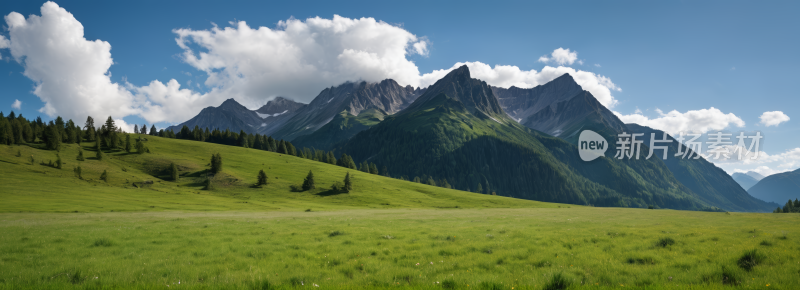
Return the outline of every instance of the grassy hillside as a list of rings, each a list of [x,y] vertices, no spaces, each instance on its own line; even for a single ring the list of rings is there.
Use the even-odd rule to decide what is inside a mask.
[[[798,287],[800,235],[795,226],[800,219],[798,214],[741,214],[569,206],[456,191],[351,171],[356,183],[353,193],[331,195],[324,189],[348,172],[344,168],[270,152],[208,143],[148,136],[149,154],[110,153],[102,160],[76,161],[78,145],[67,145],[60,153],[65,164],[61,170],[38,164],[42,160],[55,159],[55,153],[26,146],[0,146],[0,289],[102,289],[106,288],[271,289],[321,288],[326,289],[402,288],[407,289],[564,289],[552,286],[561,281],[570,287],[589,286],[599,289],[628,287],[653,289],[726,288],[736,284],[744,288],[791,289]],[[208,192],[201,187],[212,152],[223,155],[223,173],[214,177],[218,188]],[[300,183],[309,170],[314,170],[319,189],[309,192],[289,192],[289,185]],[[173,161],[179,165],[182,175],[178,182],[168,181],[164,169]],[[264,168],[271,180],[266,188],[252,188],[258,170]],[[741,263],[747,252],[755,250],[755,263]],[[74,176],[72,167],[83,167],[83,181]],[[109,171],[109,183],[97,179],[103,169]],[[87,143],[84,156],[94,156]],[[33,154],[35,165],[26,161]]]
[[[556,207],[551,204],[457,191],[378,176],[310,160],[266,151],[194,141],[142,136],[148,138],[146,145],[152,153],[138,154],[121,152],[107,153],[104,161],[95,160],[94,143],[83,143],[85,161],[76,161],[79,148],[77,144],[64,145],[60,153],[64,164],[61,170],[40,164],[56,160],[56,152],[36,149],[28,146],[0,146],[0,175],[4,177],[0,192],[0,212],[96,212],[100,211],[221,210],[256,211],[275,210],[321,210],[357,208],[386,208],[521,207]],[[202,190],[212,153],[220,153],[223,158],[223,172],[214,178],[215,190]],[[331,194],[327,191],[334,182],[342,181],[347,172],[354,178],[354,191],[346,194]],[[301,183],[310,169],[314,172],[318,189],[306,192],[290,192],[289,185]],[[174,161],[182,173],[177,182],[169,180],[166,168]],[[261,168],[268,174],[269,184],[263,188],[253,188]],[[83,180],[77,178],[73,172],[74,166],[81,166]],[[109,175],[108,183],[98,179],[105,169]],[[32,166],[29,161],[32,155],[35,161]],[[152,185],[140,184],[152,180]]]

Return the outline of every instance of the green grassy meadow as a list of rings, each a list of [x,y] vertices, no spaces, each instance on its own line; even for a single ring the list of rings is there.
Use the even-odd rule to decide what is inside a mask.
[[[0,285],[0,289],[175,289],[255,289],[288,288],[353,289],[376,288],[452,289],[572,289],[576,288],[705,289],[711,288],[800,289],[800,233],[796,214],[719,213],[685,211],[587,207],[537,202],[445,189],[353,171],[354,191],[335,195],[326,189],[334,182],[342,180],[348,169],[300,158],[244,148],[148,136],[149,154],[108,153],[103,161],[95,160],[91,142],[83,144],[86,161],[77,161],[78,145],[65,145],[60,154],[64,163],[62,170],[38,164],[56,159],[55,153],[26,146],[0,146]],[[214,177],[215,190],[202,190],[211,153],[223,155],[223,173]],[[289,192],[289,185],[300,183],[310,169],[315,173],[318,189],[307,192]],[[181,179],[170,182],[165,170],[172,161],[180,167]],[[265,169],[270,183],[262,189],[253,187],[259,169]],[[81,165],[83,179],[76,178],[72,167]],[[104,169],[110,174],[108,182],[98,180]],[[756,254],[741,258],[754,249]]]

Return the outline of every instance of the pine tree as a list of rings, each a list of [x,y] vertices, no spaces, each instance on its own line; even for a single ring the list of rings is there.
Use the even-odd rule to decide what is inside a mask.
[[[175,163],[173,161],[170,165],[170,169],[169,170],[170,176],[173,181],[177,181],[179,177],[179,172],[177,167]]]
[[[135,124],[134,131],[134,133],[139,133],[139,129],[138,125]]]
[[[313,189],[315,189],[315,185],[314,176],[312,171],[309,171],[309,173],[305,179],[302,185],[302,189],[305,191]]]
[[[104,159],[104,155],[101,150],[97,150],[96,153],[96,159],[100,161],[102,161]]]
[[[453,187],[448,183],[447,179],[443,179],[441,187],[449,189],[450,189]]]
[[[367,162],[368,161],[364,161],[361,165],[359,170],[363,172],[367,173],[371,172],[369,170],[369,166]]]
[[[62,169],[62,160],[60,156],[60,154],[57,154],[56,166],[54,166],[58,169]]]
[[[78,166],[73,169],[75,170],[73,170],[77,178],[82,179],[82,168],[79,166]]]
[[[83,151],[82,147],[79,146],[79,152],[77,158],[75,159],[79,161],[83,161],[85,160]]]
[[[100,179],[106,182],[108,182],[108,175],[107,170],[104,170],[100,177]]]
[[[136,146],[137,154],[143,154],[148,151],[147,150],[147,149],[143,142],[141,140],[137,140],[136,142]]]
[[[381,174],[380,175],[384,176],[389,177],[389,175],[388,168],[384,165],[381,170]]]
[[[436,182],[435,181],[432,177],[428,177],[427,181],[426,182],[427,185],[436,186]]]
[[[131,139],[130,134],[126,134],[125,148],[124,146],[124,148],[127,153],[130,153],[132,150]]]
[[[330,164],[336,164],[336,159],[332,151],[329,151],[326,156],[326,162]]]
[[[146,124],[143,124],[141,128],[140,127],[140,132],[136,132],[141,134],[143,135],[146,135],[147,133],[147,128]]]
[[[154,125],[155,124],[151,125],[151,127],[149,135],[155,136],[157,135],[157,131]]]
[[[221,172],[222,168],[222,158],[220,153],[215,153],[217,154],[212,154],[211,161],[211,173],[214,174]]]
[[[267,185],[268,181],[268,178],[266,174],[263,169],[259,171],[258,175],[258,179],[257,186],[262,186]]]
[[[419,177],[418,176],[415,176],[414,180],[413,178],[413,182],[418,183],[420,183],[421,182]]]
[[[370,163],[369,166],[369,173],[372,174],[377,175],[379,174],[377,166],[373,163]]]
[[[478,183],[478,185],[476,191],[478,193],[484,194],[483,193],[483,188],[481,184],[482,183]]]
[[[352,183],[349,172],[348,171],[343,181],[344,185],[344,192],[350,192],[353,188]]]
[[[284,141],[282,140],[280,140],[278,146],[277,153],[286,154],[287,154],[287,149]]]

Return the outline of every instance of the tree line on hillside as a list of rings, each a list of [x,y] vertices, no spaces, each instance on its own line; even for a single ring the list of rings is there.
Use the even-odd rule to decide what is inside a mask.
[[[774,210],[773,213],[800,213],[800,201],[797,199],[793,200],[795,201],[789,200],[788,200],[786,204],[782,207],[784,208],[779,207]]]
[[[34,120],[27,120],[21,114],[16,116],[13,111],[6,117],[0,111],[0,144],[10,145],[33,144],[42,144],[46,150],[59,150],[61,144],[73,144],[83,142],[95,142],[99,153],[98,158],[102,159],[100,148],[111,150],[125,150],[126,152],[137,151],[137,153],[144,153],[148,150],[139,138],[134,146],[131,136],[117,126],[113,118],[109,116],[100,127],[96,127],[94,118],[89,116],[82,127],[71,120],[66,121],[60,116],[46,123],[39,116]],[[84,159],[83,154],[81,150],[78,160]]]
[[[123,150],[127,152],[145,153],[149,151],[141,138],[132,139],[130,135],[115,124],[111,116],[98,128],[90,115],[82,126],[78,125],[72,120],[65,121],[59,116],[46,124],[40,117],[29,121],[21,115],[15,115],[13,111],[6,117],[0,111],[0,144],[25,144],[42,143],[47,150],[59,150],[60,144],[72,144],[82,142],[95,142],[96,159],[101,160],[105,157],[101,149],[112,150]],[[153,124],[148,128],[147,124],[136,125],[133,133],[168,138],[191,140],[256,149],[290,155],[361,171],[367,173],[446,188],[454,188],[448,178],[438,178],[424,174],[411,178],[405,175],[390,175],[387,165],[379,167],[376,163],[365,161],[358,163],[348,154],[341,154],[338,158],[334,151],[327,151],[310,148],[297,148],[289,141],[273,139],[270,135],[252,134],[241,131],[237,133],[229,130],[210,129],[201,129],[196,125],[193,130],[184,125],[177,133],[170,130],[157,130]],[[480,185],[473,190],[468,191],[490,194],[495,194],[492,189]],[[82,149],[76,159],[81,160],[85,158]]]

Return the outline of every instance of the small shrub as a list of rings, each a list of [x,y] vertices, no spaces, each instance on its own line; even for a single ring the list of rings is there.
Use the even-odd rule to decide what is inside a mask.
[[[306,209],[305,212],[310,212],[313,210],[309,209]]]
[[[744,280],[738,272],[733,269],[727,268],[729,267],[722,266],[722,283],[726,285],[731,285],[736,286],[741,285],[744,281]]]
[[[543,289],[546,290],[561,290],[566,289],[569,287],[570,283],[562,274],[563,273],[556,273],[551,279],[544,287]]]
[[[656,246],[664,248],[675,244],[675,240],[669,237],[667,237],[661,239],[656,242]]]
[[[57,153],[57,158],[55,166],[55,168],[60,169],[62,169],[62,164],[63,164],[62,160],[59,153],[58,155]]]
[[[98,149],[96,152],[96,158],[97,160],[101,160],[101,162],[104,158],[104,155],[101,150]]]
[[[82,148],[79,147],[79,152],[77,158],[75,159],[79,161],[83,161],[85,160]]]
[[[448,279],[441,282],[441,285],[443,289],[455,289],[456,287],[456,283],[455,281],[451,279]]]
[[[656,264],[656,262],[654,258],[650,257],[631,257],[626,260],[630,264],[636,264],[649,265]]]
[[[344,233],[340,231],[334,231],[329,234],[329,237],[333,237],[341,235],[345,234]]]
[[[21,157],[21,152],[19,149],[15,156],[17,157]]]
[[[492,290],[499,290],[503,289],[503,285],[499,283],[495,282],[484,281],[482,282],[481,283],[479,289]]]
[[[204,182],[204,190],[213,190],[214,188],[213,182],[212,182],[211,178],[206,178],[206,180]]]
[[[70,283],[74,284],[78,284],[82,283],[85,279],[82,275],[81,271],[79,270],[74,270],[76,271],[71,274],[69,274]]]
[[[293,185],[290,185],[290,190],[293,192],[299,192],[303,191],[301,185],[296,185],[297,184]]]
[[[347,191],[342,183],[337,181],[338,182],[334,182],[331,187],[331,191],[334,193],[342,193],[347,192]]]
[[[268,280],[257,280],[259,281],[254,281],[251,285],[250,289],[253,290],[269,290],[274,288]]]
[[[100,179],[106,182],[108,182],[108,175],[107,170],[104,170],[100,177]]]
[[[112,241],[106,238],[102,238],[95,240],[95,242],[93,244],[94,247],[109,247],[113,245]]]
[[[753,267],[754,267],[762,263],[765,258],[763,254],[759,253],[756,249],[753,249],[745,252],[737,261],[737,265],[741,268],[747,271],[751,271]]]
[[[764,240],[760,242],[760,245],[765,246],[772,246],[773,244],[773,243],[767,240]]]
[[[82,179],[82,168],[79,166],[78,166],[73,169],[75,170],[73,170],[77,178]]]

